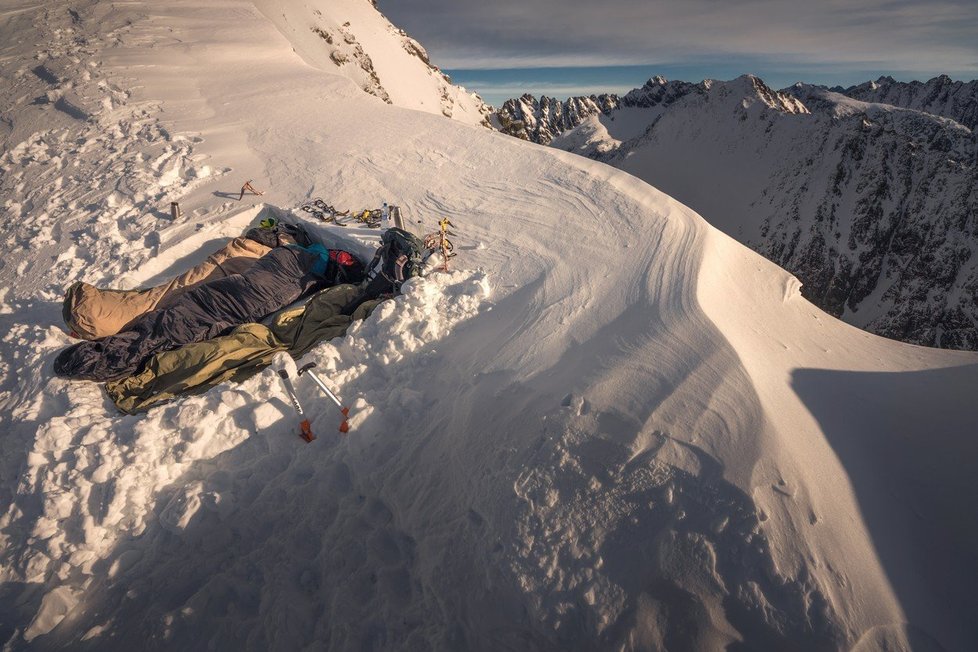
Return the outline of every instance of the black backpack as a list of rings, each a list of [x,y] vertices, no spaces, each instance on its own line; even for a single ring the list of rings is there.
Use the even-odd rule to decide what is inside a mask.
[[[382,233],[381,244],[367,268],[367,276],[362,285],[364,295],[371,298],[386,294],[396,294],[405,280],[423,275],[425,259],[429,253],[423,241],[409,232],[393,226]]]
[[[279,221],[273,221],[270,226],[253,227],[245,233],[245,237],[271,248],[292,244],[297,244],[306,248],[315,242],[303,225]]]

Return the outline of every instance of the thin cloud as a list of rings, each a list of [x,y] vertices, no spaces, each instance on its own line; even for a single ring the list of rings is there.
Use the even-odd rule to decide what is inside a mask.
[[[509,68],[539,66],[621,65],[679,61],[691,58],[722,58],[729,55],[752,56],[792,64],[829,64],[864,69],[877,67],[920,71],[975,70],[978,57],[978,4],[973,0],[897,1],[707,0],[665,1],[633,0],[607,0],[597,3],[592,0],[495,0],[491,3],[460,0],[380,0],[380,7],[391,19],[425,44],[437,64],[446,68]]]

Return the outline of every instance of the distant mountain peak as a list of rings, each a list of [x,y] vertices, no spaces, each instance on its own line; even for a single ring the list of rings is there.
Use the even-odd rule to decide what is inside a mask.
[[[776,111],[790,114],[805,113],[809,112],[806,106],[796,97],[782,91],[777,91],[769,87],[762,79],[752,74],[745,74],[729,81],[715,82],[709,85],[704,81],[702,87],[708,91],[709,96],[719,99],[731,99],[738,104],[740,108],[746,109],[758,104]]]

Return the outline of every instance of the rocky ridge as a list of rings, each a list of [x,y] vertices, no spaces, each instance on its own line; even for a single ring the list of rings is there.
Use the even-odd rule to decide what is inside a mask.
[[[978,127],[978,80],[967,82],[955,81],[946,75],[941,75],[926,82],[915,81],[907,82],[899,82],[888,76],[882,76],[876,80],[845,88],[837,87],[830,89],[842,94],[862,101],[887,104],[898,107],[912,109],[952,119],[973,131]]]
[[[539,100],[530,94],[525,94],[519,98],[507,100],[499,110],[494,114],[499,130],[511,136],[545,145],[549,144],[556,136],[577,126],[593,115],[600,113],[607,115],[619,107],[620,99],[616,94],[604,94],[569,98],[564,101],[542,95]]]
[[[346,22],[333,28],[316,25],[311,27],[311,31],[319,36],[328,46],[330,59],[340,68],[350,64],[359,69],[351,74],[358,79],[361,89],[370,94],[377,96],[389,104],[393,103],[388,92],[383,86],[377,74],[370,56],[366,53],[354,34],[349,30],[351,22]]]
[[[562,134],[578,126],[594,115],[612,116],[616,110],[627,108],[665,108],[689,94],[705,94],[714,83],[711,79],[698,84],[682,81],[669,81],[660,76],[654,76],[644,85],[621,96],[614,94],[606,94],[572,97],[563,101],[545,96],[538,98],[526,93],[518,99],[507,100],[494,115],[502,132],[522,139],[546,145]],[[783,93],[773,91],[755,77],[747,75],[748,83],[754,86],[760,98],[773,107],[781,107],[790,112],[801,110],[792,99]]]

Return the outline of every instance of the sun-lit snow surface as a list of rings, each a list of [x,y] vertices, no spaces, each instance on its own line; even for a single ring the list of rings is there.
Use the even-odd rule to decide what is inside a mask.
[[[828,317],[800,298],[795,279],[708,226],[690,210],[628,175],[599,164],[424,113],[389,106],[341,76],[306,65],[266,15],[244,0],[215,3],[8,3],[1,15],[2,191],[3,219],[0,466],[0,636],[13,649],[716,649],[741,640],[748,649],[974,649],[976,515],[974,494],[977,356],[902,345],[868,335]],[[190,266],[194,250],[241,231],[249,217],[232,195],[248,177],[281,207],[318,195],[350,208],[392,200],[429,226],[442,215],[459,224],[457,271],[418,282],[344,337],[309,354],[354,411],[350,436],[335,434],[336,414],[305,380],[298,385],[320,439],[308,446],[295,436],[295,417],[273,372],[131,417],[115,414],[97,385],[52,378],[51,359],[70,340],[59,328],[60,291],[76,278],[131,287]],[[294,17],[335,5],[281,2]],[[166,210],[179,199],[185,215],[172,224]]]
[[[488,124],[489,107],[475,94],[453,85],[441,71],[431,65],[422,45],[394,26],[367,0],[335,0],[331,2],[280,2],[276,0],[257,0],[254,4],[281,30],[304,61],[327,72],[338,72],[352,80],[364,90],[395,105],[443,115],[468,124]]]

